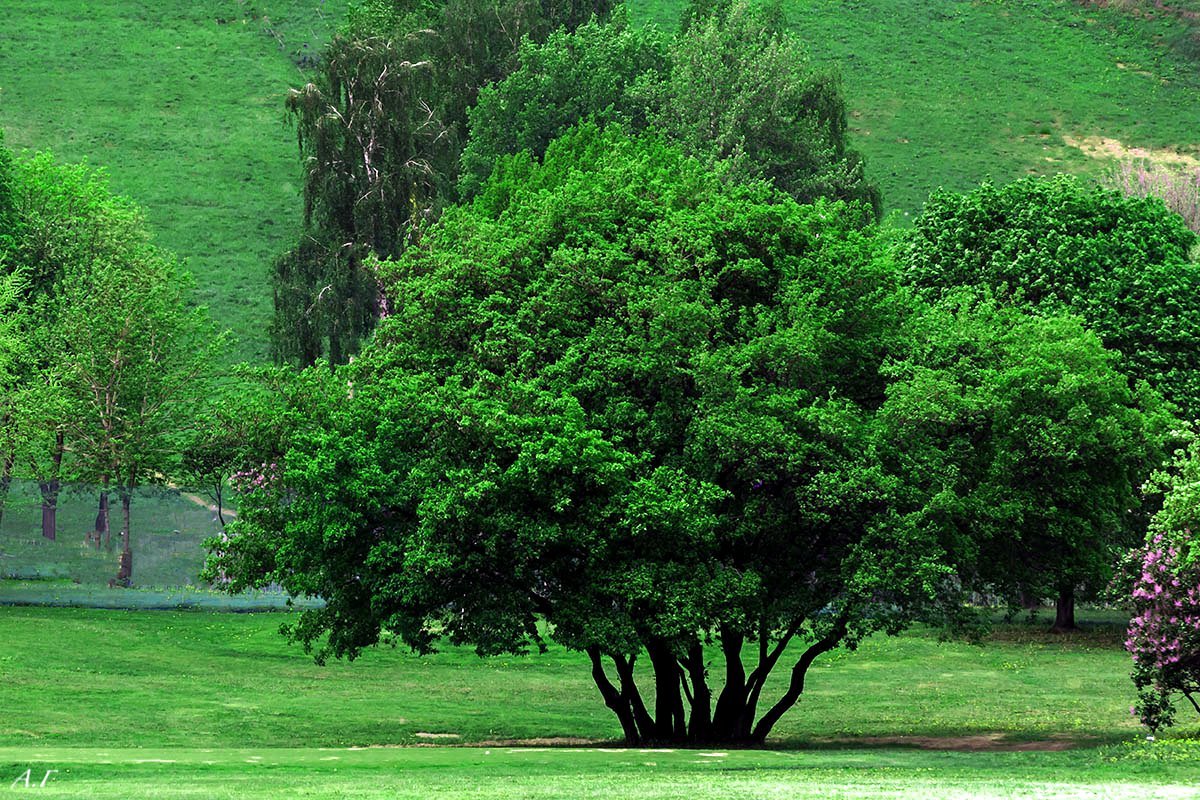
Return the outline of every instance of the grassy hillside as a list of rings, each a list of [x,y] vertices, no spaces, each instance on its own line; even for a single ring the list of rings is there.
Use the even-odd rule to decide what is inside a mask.
[[[291,241],[301,208],[293,134],[283,122],[281,100],[288,87],[305,79],[298,65],[318,49],[344,13],[346,0],[167,0],[93,4],[63,0],[0,0],[0,122],[14,147],[51,148],[66,160],[87,159],[110,170],[115,189],[144,205],[161,243],[188,259],[202,299],[239,336],[238,357],[265,359],[271,303],[267,272],[271,259]],[[1187,28],[1179,18],[1058,0],[905,2],[901,0],[785,0],[796,28],[808,42],[814,61],[841,71],[851,111],[854,134],[898,219],[916,212],[930,190],[942,186],[963,191],[987,177],[1004,182],[1025,174],[1064,171],[1100,175],[1113,157],[1143,147],[1152,155],[1189,163],[1200,158],[1200,68],[1173,45]],[[673,29],[684,0],[631,0],[635,18]]]
[[[326,39],[345,6],[344,0],[131,0],[107,3],[69,2],[65,0],[0,0],[0,122],[11,148],[50,149],[65,161],[87,160],[110,171],[114,191],[132,196],[146,211],[159,243],[185,258],[197,281],[199,301],[210,306],[217,321],[237,333],[236,357],[265,360],[271,304],[267,267],[293,236],[300,212],[294,137],[284,123],[281,101],[289,86],[304,80],[296,62]]]
[[[1116,158],[1138,147],[1154,158],[1200,166],[1200,62],[1189,60],[1170,44],[1184,27],[1171,16],[1150,17],[1062,0],[1021,0],[1017,2],[868,0],[830,3],[825,0],[787,0],[790,20],[807,43],[814,63],[838,69],[843,79],[855,144],[868,158],[868,171],[882,184],[885,206],[903,218],[916,213],[932,189],[966,190],[987,178],[1004,183],[1024,175],[1068,172],[1100,177]],[[681,0],[641,0],[633,5],[641,19],[670,27],[684,4]]]

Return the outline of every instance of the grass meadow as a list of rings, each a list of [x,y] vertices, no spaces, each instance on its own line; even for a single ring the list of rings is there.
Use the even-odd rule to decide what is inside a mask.
[[[1166,740],[1148,744],[1128,713],[1132,691],[1118,617],[1093,613],[1083,633],[1060,637],[1045,632],[1047,620],[998,626],[984,644],[942,643],[929,630],[869,639],[857,653],[836,653],[818,662],[801,703],[782,720],[766,751],[628,750],[618,746],[619,729],[597,696],[584,657],[555,647],[545,654],[484,659],[457,647],[423,658],[392,647],[369,651],[358,660],[320,666],[277,634],[289,614],[8,607],[0,612],[0,791],[29,769],[33,783],[57,769],[38,796],[121,798],[228,797],[714,797],[1185,797],[1200,784],[1200,744],[1181,738],[1198,730],[1190,718]]]
[[[237,334],[231,359],[265,361],[269,351],[267,328],[271,317],[270,262],[295,236],[301,212],[299,169],[294,136],[284,121],[283,100],[288,88],[306,80],[296,61],[325,41],[344,12],[345,0],[126,0],[91,4],[64,0],[3,0],[0,4],[0,126],[11,149],[52,150],[61,160],[85,160],[108,171],[114,191],[131,196],[143,207],[159,243],[184,258],[194,277],[199,302],[209,306],[217,322]]]

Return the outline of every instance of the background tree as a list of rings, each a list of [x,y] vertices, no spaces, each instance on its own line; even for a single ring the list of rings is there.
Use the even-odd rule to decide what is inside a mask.
[[[931,298],[967,285],[991,288],[999,299],[1055,313],[1065,310],[1080,316],[1108,347],[1122,353],[1121,368],[1132,381],[1147,380],[1178,406],[1189,420],[1200,415],[1200,266],[1188,257],[1198,238],[1156,198],[1135,198],[1087,185],[1072,176],[1027,179],[998,188],[987,183],[965,195],[939,191],[932,196],[901,251],[907,279]]]
[[[1133,389],[1119,368],[1120,354],[1104,349],[1098,337],[1085,329],[1078,318],[1062,315],[1040,317],[1020,308],[998,306],[972,292],[960,292],[912,320],[908,353],[891,368],[895,377],[884,412],[906,446],[898,452],[912,483],[925,484],[931,522],[947,526],[962,544],[955,552],[974,554],[963,563],[960,576],[976,589],[1012,599],[1027,591],[1035,596],[1072,595],[1077,585],[1096,593],[1106,586],[1122,554],[1144,529],[1146,504],[1139,487],[1163,461],[1176,420],[1159,396],[1143,382]],[[1072,627],[1074,621],[1059,615],[1055,627]]]
[[[1051,315],[1066,311],[1080,316],[1108,347],[1122,354],[1117,366],[1132,386],[1146,380],[1178,408],[1188,421],[1200,414],[1200,266],[1188,258],[1197,237],[1155,198],[1131,198],[1083,184],[1073,177],[1029,178],[999,188],[986,184],[965,195],[935,192],[900,250],[907,280],[926,297],[935,299],[964,286],[984,287],[1001,302],[1015,304]],[[1065,590],[1058,595],[1059,622],[1072,626],[1073,593]],[[1137,533],[1127,544],[1132,547],[1141,536]]]
[[[48,153],[40,153],[11,163],[13,211],[18,221],[7,265],[25,275],[25,289],[21,298],[23,351],[16,369],[20,388],[11,396],[14,404],[7,418],[9,441],[16,445],[13,462],[37,482],[41,493],[43,536],[52,539],[56,537],[58,500],[64,480],[64,462],[68,460],[65,425],[76,411],[68,406],[62,390],[61,355],[62,312],[65,276],[102,260],[117,260],[145,245],[146,235],[138,213],[127,199],[112,195],[103,172],[84,165],[61,165]],[[74,299],[86,305],[89,297]]]
[[[127,199],[111,194],[104,174],[85,165],[59,165],[45,152],[11,165],[13,208],[18,220],[6,263],[27,277],[21,298],[21,351],[14,367],[13,391],[7,392],[6,434],[15,447],[12,457],[37,481],[42,495],[44,536],[55,538],[57,504],[65,479],[85,480],[101,486],[96,543],[107,530],[107,490],[114,487],[121,496],[124,515],[121,582],[128,582],[130,562],[129,509],[133,489],[145,482],[162,482],[172,473],[181,431],[186,429],[212,352],[221,343],[202,309],[189,307],[185,295],[188,283],[171,256],[152,246],[140,211]]]
[[[832,73],[811,67],[800,40],[788,30],[779,4],[737,1],[695,6],[683,29],[670,41],[651,27],[631,27],[621,13],[609,24],[593,23],[551,36],[544,44],[529,42],[517,53],[521,64],[506,79],[483,89],[470,115],[470,138],[464,150],[459,188],[464,196],[474,195],[500,156],[527,150],[539,158],[552,138],[582,120],[619,121],[636,131],[655,126],[690,153],[719,165],[732,180],[768,180],[803,203],[823,196],[866,203],[878,214],[882,206],[879,190],[865,179],[862,158],[849,147],[846,111],[838,80]]]
[[[902,493],[874,455],[884,445],[875,413],[884,398],[883,364],[908,310],[883,244],[866,225],[870,212],[840,204],[800,205],[765,184],[724,184],[704,163],[653,137],[631,138],[620,128],[584,126],[552,143],[540,165],[525,154],[507,159],[471,205],[452,208],[404,258],[383,267],[390,295],[403,299],[359,360],[327,377],[312,374],[278,458],[258,474],[209,570],[228,577],[231,589],[277,582],[294,594],[320,595],[327,605],[306,612],[291,634],[325,655],[351,655],[392,635],[423,652],[440,640],[473,644],[480,653],[518,652],[543,643],[537,621],[545,618],[555,639],[590,656],[595,683],[630,741],[761,741],[803,692],[809,668],[821,654],[881,629],[896,631],[920,608],[953,599],[941,543],[932,529],[911,526]],[[723,689],[709,684],[710,647],[724,664]],[[791,671],[783,689],[768,689],[767,679],[782,662]],[[655,686],[652,704],[637,682],[649,673]]]
[[[347,25],[325,49],[319,79],[290,94],[286,105],[296,126],[304,170],[304,225],[298,245],[279,259],[275,267],[275,344],[277,356],[306,366],[325,354],[335,364],[347,359],[371,329],[378,314],[379,283],[362,261],[368,252],[385,258],[399,255],[421,225],[435,217],[443,205],[452,200],[459,154],[465,136],[466,114],[480,87],[505,75],[523,38],[541,40],[560,27],[571,29],[595,14],[606,15],[610,2],[457,0],[437,5],[379,0],[352,5]]]
[[[224,344],[202,308],[189,307],[184,294],[189,283],[169,256],[148,245],[137,251],[123,253],[120,260],[98,260],[64,277],[59,317],[61,351],[56,365],[62,376],[60,388],[75,413],[63,423],[78,475],[99,480],[115,489],[122,504],[121,565],[116,581],[127,586],[132,578],[131,505],[134,490],[145,483],[165,484],[178,470],[177,463],[188,431],[197,423],[215,353]]]

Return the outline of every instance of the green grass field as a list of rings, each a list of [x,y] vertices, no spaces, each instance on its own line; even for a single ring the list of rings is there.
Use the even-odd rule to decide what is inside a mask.
[[[984,646],[939,642],[928,632],[870,639],[859,652],[819,661],[804,699],[780,724],[770,750],[753,752],[624,750],[614,741],[620,731],[595,694],[584,658],[554,647],[547,654],[484,660],[455,647],[423,659],[393,648],[371,651],[355,662],[319,667],[276,633],[286,614],[228,614],[7,607],[0,615],[0,789],[29,769],[35,785],[48,769],[57,769],[40,797],[605,797],[909,797],[1185,797],[1200,781],[1200,745],[1177,737],[1197,734],[1195,720],[1186,718],[1171,739],[1149,745],[1129,716],[1128,660],[1117,643],[1121,628],[1110,613],[1075,637],[1045,634],[1045,624],[1001,626]]]

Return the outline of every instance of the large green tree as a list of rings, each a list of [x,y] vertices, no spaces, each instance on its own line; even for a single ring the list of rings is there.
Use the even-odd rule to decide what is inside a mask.
[[[881,369],[909,310],[886,252],[863,207],[827,202],[805,207],[764,183],[731,184],[662,139],[584,125],[552,143],[540,165],[524,154],[505,160],[471,205],[452,208],[405,257],[382,267],[394,309],[359,360],[329,375],[318,369],[302,375],[290,431],[245,487],[230,540],[219,542],[210,570],[236,588],[277,582],[293,593],[321,596],[326,606],[307,611],[291,632],[323,656],[350,655],[392,636],[423,652],[441,640],[474,645],[481,654],[524,651],[548,636],[589,655],[596,687],[630,741],[761,741],[800,697],[815,658],[877,630],[898,630],[918,611],[955,598],[937,529],[910,524],[912,495],[900,490],[878,453],[893,446],[877,415],[887,383]],[[789,673],[780,686],[767,683],[777,667]],[[653,682],[653,702],[638,681]]]
[[[67,405],[61,386],[62,335],[67,332],[60,317],[65,304],[64,283],[68,276],[91,268],[91,264],[118,261],[146,245],[146,233],[136,208],[125,198],[111,194],[105,174],[84,164],[66,165],[58,163],[50,153],[39,153],[28,159],[16,159],[11,166],[12,212],[17,219],[5,268],[21,272],[25,279],[21,302],[22,357],[15,367],[19,383],[10,396],[11,404],[3,418],[11,448],[6,456],[18,470],[36,481],[41,492],[43,536],[52,539],[56,537],[58,499],[62,489],[67,454],[65,425],[77,413]],[[86,306],[91,300],[83,296],[70,299]]]

